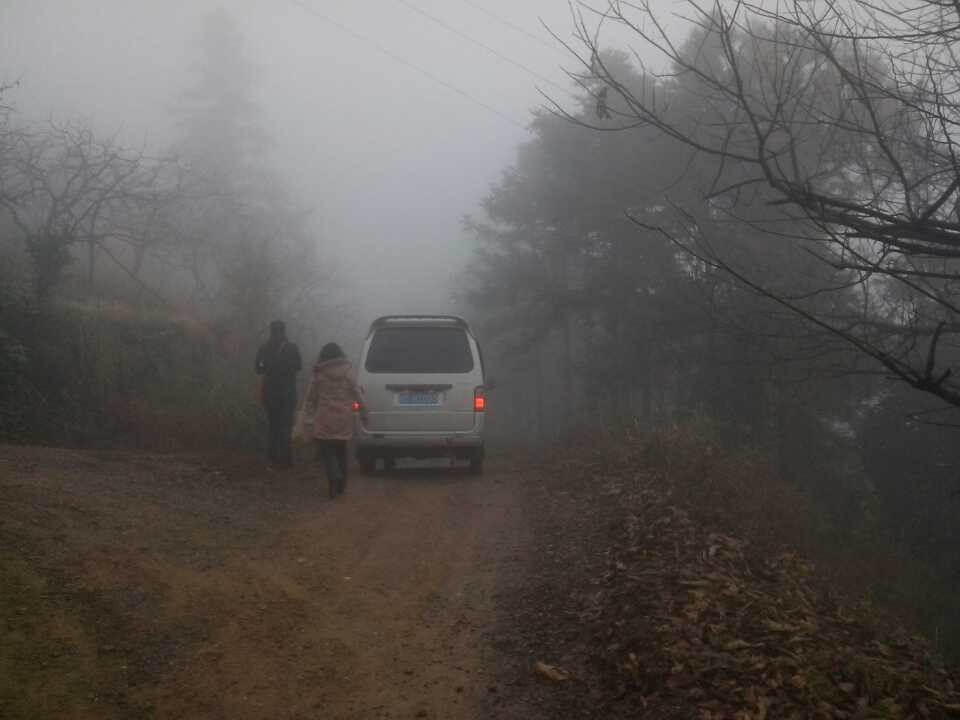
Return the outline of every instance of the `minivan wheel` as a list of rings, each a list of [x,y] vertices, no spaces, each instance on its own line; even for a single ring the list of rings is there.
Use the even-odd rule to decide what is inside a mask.
[[[396,462],[394,458],[383,458],[383,466],[384,472],[391,473],[395,470],[396,466]]]
[[[366,475],[370,475],[374,473],[375,469],[375,459],[369,456],[363,455],[358,460],[361,472]]]
[[[469,471],[471,475],[481,475],[483,471],[483,457],[481,454],[477,454],[477,455],[471,458],[469,462]]]

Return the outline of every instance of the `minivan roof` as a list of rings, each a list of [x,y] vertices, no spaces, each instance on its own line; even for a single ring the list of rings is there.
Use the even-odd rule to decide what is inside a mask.
[[[370,326],[369,334],[380,328],[389,326],[398,327],[406,326],[429,327],[446,327],[453,326],[461,328],[472,335],[469,325],[462,317],[451,315],[390,315],[378,318]]]

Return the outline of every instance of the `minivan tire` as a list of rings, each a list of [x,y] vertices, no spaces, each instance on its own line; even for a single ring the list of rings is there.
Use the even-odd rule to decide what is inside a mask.
[[[480,476],[483,472],[483,458],[482,454],[478,454],[470,459],[469,464],[469,472],[471,475]]]
[[[376,459],[365,455],[358,458],[358,460],[361,472],[366,475],[371,475],[375,472]]]

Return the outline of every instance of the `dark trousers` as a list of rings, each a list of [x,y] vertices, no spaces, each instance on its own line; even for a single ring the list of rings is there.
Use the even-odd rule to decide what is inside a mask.
[[[348,467],[347,458],[347,440],[316,440],[316,458],[323,466],[332,492],[342,493],[346,487]]]
[[[268,459],[277,465],[292,466],[292,456],[291,437],[296,406],[296,396],[278,396],[266,399],[265,406],[268,418]]]

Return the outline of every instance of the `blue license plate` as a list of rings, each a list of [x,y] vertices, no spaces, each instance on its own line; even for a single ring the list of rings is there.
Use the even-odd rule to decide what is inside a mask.
[[[398,394],[398,404],[405,406],[418,406],[422,407],[437,406],[440,404],[440,394],[436,392],[405,392]]]

